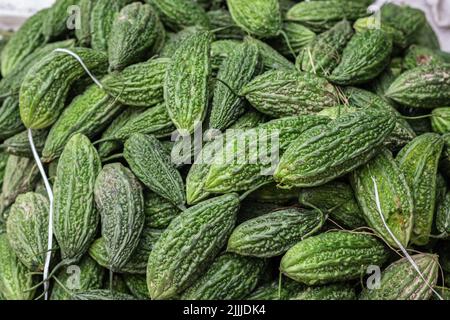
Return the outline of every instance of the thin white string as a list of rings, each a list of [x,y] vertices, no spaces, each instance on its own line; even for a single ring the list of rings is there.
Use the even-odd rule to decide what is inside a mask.
[[[70,55],[76,59],[81,65],[86,72],[90,77],[99,87],[103,89],[103,85],[101,83],[90,71],[82,60],[78,55],[71,51],[67,49],[62,48],[58,48],[53,51],[55,52],[61,52],[66,53]]]
[[[381,218],[382,222],[389,234],[393,239],[405,256],[406,258],[425,283],[440,300],[444,300],[439,293],[435,291],[435,290],[428,282],[425,278],[417,265],[407,251],[400,242],[394,235],[388,226],[384,218],[381,208],[381,206],[379,198],[378,189],[376,181],[374,177],[372,177],[372,180],[374,184],[374,189],[376,205]]]
[[[49,211],[48,234],[48,238],[47,251],[45,260],[43,277],[44,283],[45,296],[45,300],[48,300],[48,287],[49,289],[48,277],[51,259],[53,242],[53,195],[51,187],[44,169],[33,141],[32,130],[28,128],[28,137],[32,152],[34,158],[44,182],[45,187],[48,195],[50,206]]]

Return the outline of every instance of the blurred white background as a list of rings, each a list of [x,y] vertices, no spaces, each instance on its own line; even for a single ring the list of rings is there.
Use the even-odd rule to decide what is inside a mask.
[[[408,4],[417,7],[425,11],[427,14],[428,19],[438,34],[440,38],[441,45],[443,49],[450,52],[450,0],[392,0],[390,2]],[[0,29],[15,29],[20,26],[27,17],[42,8],[50,6],[55,0],[0,0]],[[379,3],[386,2],[386,0],[377,0],[374,2]]]

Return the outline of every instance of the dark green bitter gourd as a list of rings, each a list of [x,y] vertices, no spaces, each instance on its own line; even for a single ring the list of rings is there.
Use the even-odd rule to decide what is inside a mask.
[[[431,116],[431,124],[433,131],[440,134],[444,134],[448,132],[450,132],[450,107],[443,107],[439,108],[433,109]]]
[[[164,198],[155,193],[147,190],[144,194],[144,199],[146,222],[146,226],[153,228],[159,229],[166,228],[174,218],[180,214],[181,210]]]
[[[266,264],[263,259],[240,256],[232,253],[225,253],[217,258],[211,265],[204,275],[200,278],[182,294],[181,299],[186,300],[231,300],[242,299],[255,289],[256,285],[260,282]]]
[[[241,87],[249,82],[256,75],[260,72],[260,56],[258,47],[253,43],[245,41],[238,45],[223,62],[220,67],[217,75],[217,79],[213,94],[213,100],[209,118],[209,127],[214,129],[223,130],[227,128],[241,116],[245,111],[245,107],[241,98],[235,95],[235,92],[239,91]]]
[[[443,200],[442,198],[440,202],[438,202],[436,215],[436,229],[442,234],[448,237],[450,234],[450,193],[446,193],[444,198]]]
[[[311,237],[300,242],[289,250],[283,257],[281,261],[280,268],[281,272],[290,278],[307,285],[312,285],[325,284],[340,281],[355,279],[359,279],[362,275],[366,274],[367,268],[371,265],[381,265],[388,259],[388,251],[380,241],[372,235],[364,233],[356,233],[344,231],[337,231],[324,233]]]
[[[14,96],[10,96],[3,101],[0,106],[0,140],[7,139],[24,130],[24,126],[22,122],[20,117],[19,106],[19,101],[18,97]]]
[[[91,45],[91,31],[90,27],[91,19],[91,15],[94,5],[96,1],[88,0],[79,0],[79,24],[75,31],[75,35],[81,46],[88,47]]]
[[[439,50],[436,50],[425,47],[415,45],[411,45],[406,52],[403,61],[403,67],[406,71],[420,66],[433,65],[437,65],[445,63],[445,59],[441,56]]]
[[[280,40],[277,41],[277,45],[279,43],[280,48],[279,49],[281,53],[287,56],[295,54],[294,58],[299,54],[301,50],[312,42],[316,37],[316,33],[301,24],[294,22],[284,22],[283,25],[283,31],[286,35],[286,39],[282,36]]]
[[[348,173],[367,162],[378,153],[377,149],[392,132],[396,122],[396,116],[392,112],[373,110],[363,110],[344,115],[325,125],[317,126],[301,134],[297,140],[293,141],[282,156],[274,174],[274,178],[280,186],[288,188],[297,187],[308,187],[319,186]]]
[[[412,193],[414,201],[414,224],[411,238],[411,242],[418,245],[424,245],[428,243],[430,234],[432,229],[433,219],[435,213],[436,197],[436,185],[439,161],[444,145],[444,141],[438,134],[432,133],[426,133],[416,138],[404,147],[395,158],[404,175]]]
[[[248,220],[235,228],[228,241],[227,251],[236,253],[240,255],[267,258],[281,255],[298,242],[319,231],[325,221],[325,217],[320,211],[314,210],[309,211],[297,208],[289,208],[276,211]]]
[[[248,199],[252,199],[258,202],[264,203],[283,204],[287,204],[291,203],[299,197],[300,189],[295,188],[290,190],[288,189],[281,189],[277,187],[275,183],[271,183],[263,186],[259,188],[248,196]]]
[[[154,136],[141,134],[134,134],[126,141],[124,149],[124,156],[136,176],[150,189],[171,202],[175,205],[179,206],[183,206],[185,202],[184,184],[181,176],[171,162],[171,159],[160,142]]]
[[[106,301],[127,300],[137,300],[133,296],[127,293],[112,291],[108,289],[91,289],[93,290],[88,290],[74,293],[71,295],[70,300],[93,301]]]
[[[189,287],[198,278],[220,251],[225,244],[234,227],[237,213],[240,203],[238,196],[233,193],[204,201],[188,209],[173,220],[169,226],[163,233],[150,254],[148,261],[147,274],[147,284],[152,299],[166,299],[174,297]]]
[[[246,41],[255,43],[258,46],[263,66],[266,71],[276,69],[295,70],[295,65],[287,59],[276,50],[268,44],[262,41],[249,36],[245,37]]]
[[[355,288],[351,285],[343,283],[336,283],[338,284],[321,285],[323,286],[305,287],[302,291],[292,295],[289,300],[356,300]]]
[[[211,51],[212,34],[209,32],[198,32],[184,40],[180,45],[174,54],[167,70],[164,87],[164,98],[169,115],[178,130],[185,130],[189,133],[193,132],[195,128],[204,118],[206,111],[209,98],[209,83],[211,72],[210,49]]]
[[[2,142],[2,147],[5,153],[21,157],[33,158],[33,156],[28,136],[28,131],[23,131]],[[39,154],[42,152],[48,133],[48,131],[44,129],[45,130],[32,130],[33,140],[35,147]]]
[[[390,151],[382,149],[378,156],[356,170],[351,175],[351,180],[354,191],[364,217],[369,226],[373,228],[387,243],[394,247],[400,247],[392,237],[385,224],[393,234],[403,247],[407,247],[410,239],[413,225],[414,207],[413,198],[405,176],[395,161]],[[379,202],[379,208],[377,202],[377,197]]]
[[[96,205],[101,217],[101,229],[102,235],[105,240],[105,244],[108,260],[108,266],[110,270],[117,271],[128,262],[139,242],[145,219],[142,187],[137,179],[130,170],[119,163],[112,163],[104,166],[95,183],[95,199]]]
[[[77,28],[76,21],[77,23],[77,15],[80,14],[80,8],[79,6],[80,0],[56,0],[53,4],[48,11],[46,18],[43,23],[43,33],[46,39],[50,39],[61,36],[69,32],[71,29],[74,30]]]
[[[124,7],[115,18],[112,27],[108,42],[109,69],[112,71],[121,70],[127,66],[140,61],[144,58],[148,57],[160,50],[161,40],[165,38],[165,30],[156,13],[150,5],[134,2]]]
[[[47,249],[49,201],[40,194],[30,192],[28,193],[19,195],[11,208],[7,222],[7,234],[10,245],[21,262],[31,271],[44,271],[45,258]]]
[[[32,129],[43,129],[52,125],[58,118],[64,107],[71,85],[85,75],[85,71],[81,65],[75,58],[68,54],[63,52],[53,52],[45,58],[34,65],[29,71],[22,84],[19,97],[21,118],[25,126]],[[77,48],[72,51],[79,56],[84,62],[88,69],[95,73],[93,70],[97,71],[101,70],[105,71],[107,67],[107,57],[103,53],[97,52],[91,49],[81,48]]]
[[[75,134],[68,142],[64,148],[58,163],[56,178],[53,186],[54,200],[54,233],[59,245],[61,254],[61,259],[68,263],[76,263],[87,251],[97,232],[97,228],[99,221],[99,215],[95,207],[94,192],[95,181],[101,169],[101,161],[95,149],[87,137],[81,134]]]
[[[123,274],[123,278],[129,290],[132,294],[132,295],[138,299],[143,300],[148,300],[151,298],[150,297],[147,286],[146,277],[145,275],[127,274]]]

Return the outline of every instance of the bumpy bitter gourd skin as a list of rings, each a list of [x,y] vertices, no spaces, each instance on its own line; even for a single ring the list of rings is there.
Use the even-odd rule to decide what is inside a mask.
[[[245,39],[246,41],[255,43],[258,46],[263,66],[266,71],[274,69],[278,69],[295,70],[295,65],[287,59],[277,51],[269,45],[264,42],[249,36],[246,36]]]
[[[213,96],[213,100],[209,120],[209,127],[214,129],[223,130],[227,128],[245,112],[245,108],[241,99],[234,94],[239,91],[242,86],[246,84],[256,75],[260,72],[260,57],[259,50],[256,44],[244,41],[242,44],[238,45],[222,63],[217,74],[217,78],[224,82],[216,81]],[[225,82],[234,92],[224,85]]]
[[[24,126],[20,118],[19,107],[19,101],[18,97],[14,96],[10,96],[3,101],[0,106],[0,140],[6,139],[24,130]]]
[[[23,131],[11,137],[3,142],[4,152],[15,156],[22,157],[33,158],[32,152],[28,137],[28,131]],[[36,150],[40,153],[42,152],[48,132],[49,131],[45,130],[32,130],[33,140]]]
[[[307,287],[305,289],[290,297],[291,300],[356,300],[356,295],[354,287],[350,285],[346,284],[337,283],[335,284],[330,284],[321,286]]]
[[[90,25],[91,15],[94,4],[95,1],[87,0],[79,0],[80,15],[79,18],[79,26],[75,30],[75,35],[81,46],[89,47],[91,44],[91,32]]]
[[[338,181],[335,181],[316,187],[301,189],[299,196],[299,203],[307,207],[313,206],[329,214],[330,217],[339,224],[355,229],[366,225],[362,213],[356,200],[352,189],[350,185],[344,182]]]
[[[95,207],[94,192],[95,181],[101,169],[101,161],[95,149],[87,137],[81,134],[76,134],[67,143],[58,162],[57,173],[53,188],[54,198],[54,233],[59,245],[62,259],[69,263],[74,263],[80,259],[87,251],[97,232],[97,228],[99,221],[99,215]]]
[[[265,267],[265,261],[262,259],[240,256],[232,253],[225,253],[217,258],[211,265],[204,275],[200,278],[182,294],[181,298],[185,300],[231,300],[242,299],[248,295],[256,286],[260,280]]]
[[[246,221],[235,228],[228,241],[227,251],[236,253],[240,255],[267,258],[281,255],[298,242],[320,230],[325,221],[324,216],[320,211],[309,211],[302,209],[294,208],[290,208],[269,213]]]
[[[334,25],[331,29],[320,34],[306,46],[302,49],[297,58],[296,63],[298,69],[303,71],[312,72],[318,75],[327,76],[331,74],[334,69],[340,62],[342,53],[353,34],[353,30],[350,23],[345,20]]]
[[[146,279],[145,275],[124,274],[123,278],[127,286],[127,287],[134,297],[141,300],[149,300],[150,298],[147,286]]]
[[[151,299],[167,299],[173,297],[189,287],[220,251],[227,240],[235,224],[236,216],[240,203],[238,196],[234,194],[226,194],[200,203],[188,209],[174,219],[156,244],[148,259],[147,276],[147,282]]]
[[[78,300],[87,301],[91,300],[96,301],[129,300],[136,300],[134,297],[127,293],[120,292],[116,291],[112,292],[108,289],[92,289],[89,290],[73,293],[69,300]]]
[[[46,18],[43,23],[43,33],[46,39],[51,39],[62,35],[69,32],[69,27],[73,27],[76,28],[75,23],[76,23],[74,15],[81,13],[76,10],[74,12],[74,7],[80,8],[79,7],[80,0],[56,0],[52,6],[48,11]],[[73,9],[70,12],[69,9]]]
[[[329,77],[329,80],[340,85],[353,85],[367,82],[373,79],[383,71],[390,58],[393,46],[392,41],[384,31],[377,29],[371,29],[357,33],[351,38],[343,52],[341,61]]]
[[[314,31],[321,32],[331,28],[336,23],[344,19],[352,21],[365,16],[368,15],[367,10],[368,4],[360,1],[350,1],[329,0],[325,1],[311,1],[299,3],[290,8],[286,15],[287,20],[299,22],[310,28]]]
[[[431,119],[431,124],[433,131],[440,134],[444,134],[450,132],[450,107],[441,107],[443,108],[439,108],[433,109]]]
[[[185,27],[194,26],[200,26],[205,28],[209,28],[210,22],[205,10],[198,4],[194,1],[186,0],[147,0],[157,11],[163,23],[170,28],[176,31],[178,31]]]
[[[30,192],[28,193],[19,195],[11,208],[7,222],[7,234],[10,245],[20,260],[29,270],[36,271],[43,271],[47,246],[49,201],[40,194]]]
[[[282,20],[279,1],[275,0],[227,0],[228,8],[233,19],[238,26],[248,33],[258,37],[273,37],[278,35],[282,28]]]
[[[431,288],[437,284],[439,268],[437,256],[429,254],[418,254],[411,257],[414,261],[423,275],[426,282],[421,278],[415,269],[407,259],[403,258],[395,262],[386,268],[381,274],[380,288],[372,289],[364,288],[359,298],[361,300],[429,300],[433,294]]]
[[[123,107],[120,103],[106,93],[106,92],[95,84],[87,89],[83,94],[75,98],[66,108],[56,122],[51,128],[46,140],[42,155],[44,162],[50,162],[59,157],[64,147],[72,136],[78,133],[83,134],[90,138],[92,138],[104,129],[107,124],[114,118]]]
[[[439,50],[432,49],[416,45],[411,45],[406,52],[405,56],[403,60],[403,69],[408,70],[413,69],[420,66],[435,65],[439,65],[445,63],[445,59],[441,56]]]
[[[3,299],[8,300],[31,300],[34,295],[34,290],[29,290],[33,284],[32,276],[29,271],[20,261],[9,244],[6,234],[0,234],[0,294]]]
[[[444,198],[443,200],[442,198],[440,203],[438,203],[436,215],[436,229],[442,234],[446,235],[447,236],[447,238],[450,233],[450,193],[446,193]]]
[[[120,270],[121,267],[125,265],[138,245],[145,220],[142,188],[137,178],[133,175],[131,171],[119,163],[112,163],[104,166],[97,178],[95,185],[95,199],[97,207],[101,217],[101,225],[102,235],[105,240],[106,250],[108,257],[108,266],[113,271]]]
[[[280,117],[315,113],[320,111],[324,108],[338,104],[337,94],[334,87],[325,79],[310,73],[287,70],[275,70],[268,71],[255,78],[241,89],[240,94],[246,98],[254,108],[263,113],[276,118]]]
[[[284,22],[282,29],[286,36],[286,39],[283,38],[280,42],[281,47],[280,52],[287,56],[292,55],[295,57],[303,48],[311,43],[316,37],[316,33],[301,24],[294,22]]]
[[[436,198],[436,183],[439,160],[444,146],[444,142],[438,134],[430,133],[426,133],[416,138],[403,148],[397,156],[396,160],[405,177],[408,184],[413,195],[414,203],[414,225],[411,239],[412,243],[419,245],[424,245],[428,243],[430,234],[432,229]]]
[[[28,19],[14,35],[10,39],[1,52],[1,73],[3,77],[10,75],[15,67],[30,54],[38,48],[44,45],[46,41],[43,32],[43,25],[48,13],[48,8],[40,11]]]
[[[393,157],[391,152],[383,148],[379,155],[352,173],[351,180],[354,191],[364,217],[369,226],[376,230],[381,236],[386,241],[393,247],[398,247],[398,245],[392,237],[385,226],[380,216],[382,214],[386,223],[393,234],[403,247],[407,247],[409,242],[413,226],[414,206],[412,194],[405,177]],[[380,213],[376,202],[376,198],[375,191],[377,192],[381,210]],[[378,186],[375,190],[374,180]]]
[[[281,158],[274,175],[275,179],[281,186],[289,188],[294,187],[311,187],[324,184],[351,171],[370,160],[377,152],[377,148],[394,129],[396,118],[393,113],[385,111],[365,110],[346,114],[326,125],[315,127],[301,134],[299,138],[292,142]]]
[[[124,149],[124,156],[132,170],[141,181],[150,189],[171,202],[175,205],[179,206],[183,206],[185,202],[184,184],[181,175],[173,165],[170,157],[165,150],[160,142],[154,136],[141,134],[134,134],[126,141]]]
[[[145,62],[134,64],[126,68],[121,73],[114,73],[105,78],[102,82],[106,91],[123,104],[128,106],[145,107],[151,107],[164,101],[163,91],[165,74],[170,59],[166,58],[155,58]]]
[[[160,40],[165,38],[165,30],[158,16],[154,10],[150,5],[144,4],[137,2],[133,2],[122,9],[116,17],[113,23],[108,42],[108,52],[110,71],[121,70],[127,66],[137,62],[143,58],[151,55],[151,53],[159,50]]]
[[[68,54],[63,52],[54,52],[37,63],[31,68],[24,80],[20,92],[20,113],[22,121],[27,128],[36,129],[42,129],[51,126],[57,119],[64,107],[67,96],[71,85],[85,75],[85,71],[81,65],[75,58]],[[89,70],[107,70],[107,57],[103,53],[97,52],[91,49],[81,48],[77,48],[72,51],[81,58]]]
[[[387,259],[388,253],[383,244],[373,236],[368,234],[342,231],[324,233],[301,241],[287,252],[281,260],[280,269],[285,275],[299,282],[309,285],[315,285],[347,280],[353,279],[357,279],[362,275],[366,273],[366,268],[371,265],[382,265]]]
[[[146,226],[159,229],[166,228],[174,218],[180,214],[181,210],[171,203],[166,199],[151,191],[144,192],[144,198],[146,221]]]
[[[430,109],[444,106],[448,104],[450,100],[450,65],[441,65],[435,66],[431,65],[414,68],[403,73],[393,82],[385,94],[389,98],[403,105],[418,108]]]

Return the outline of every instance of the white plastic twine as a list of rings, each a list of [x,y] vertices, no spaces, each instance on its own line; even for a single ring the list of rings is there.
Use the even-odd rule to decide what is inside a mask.
[[[37,165],[44,182],[45,187],[48,195],[50,206],[49,211],[48,234],[48,238],[47,251],[45,260],[43,277],[44,283],[45,300],[48,300],[48,291],[49,287],[48,278],[49,271],[51,259],[53,242],[53,195],[51,187],[35,146],[34,143],[31,129],[28,129],[28,137],[34,159]]]
[[[43,276],[44,288],[45,296],[45,300],[48,300],[49,283],[48,280],[50,266],[52,254],[53,246],[53,193],[47,176],[37,151],[34,143],[31,129],[28,129],[28,137],[33,156],[41,175],[48,195],[50,206],[49,212],[48,235],[47,251],[45,260]],[[96,79],[79,56],[73,52],[69,50],[61,48],[58,48],[53,51],[56,52],[60,52],[68,54],[76,59],[96,85],[103,89],[103,86],[98,79]]]
[[[372,177],[372,180],[374,184],[374,188],[375,198],[377,209],[379,213],[383,224],[389,234],[393,239],[400,249],[408,261],[419,275],[425,283],[440,300],[444,300],[441,296],[429,283],[425,278],[417,265],[407,251],[400,242],[391,231],[386,222],[383,215],[379,198],[378,189],[376,181],[374,177]]]

